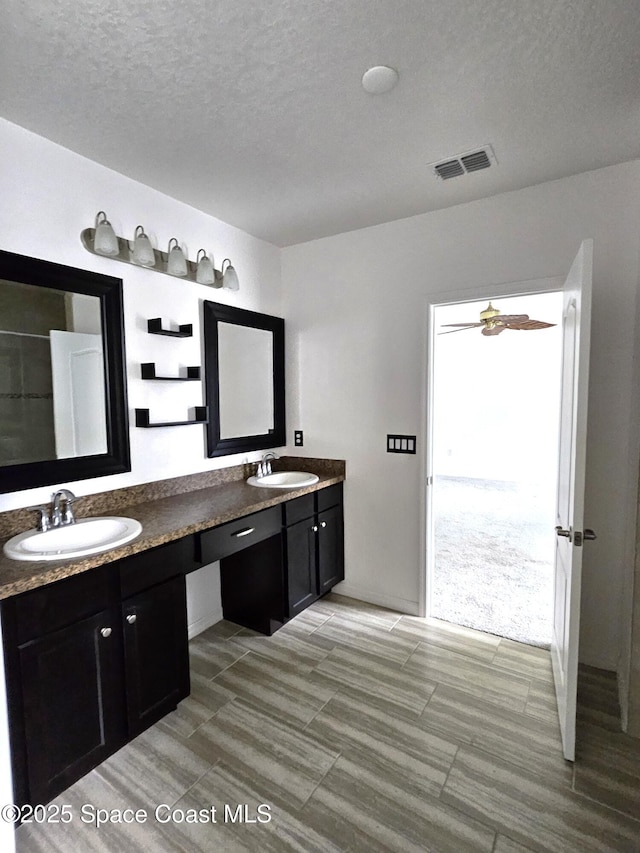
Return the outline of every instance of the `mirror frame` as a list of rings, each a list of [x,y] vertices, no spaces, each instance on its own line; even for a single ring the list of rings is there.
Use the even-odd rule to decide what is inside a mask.
[[[98,297],[100,301],[100,311],[103,340],[107,453],[0,466],[0,491],[9,492],[126,472],[131,471],[125,361],[122,284],[122,279],[0,250],[0,279]]]
[[[203,302],[204,325],[204,352],[206,401],[209,411],[209,420],[207,426],[207,456],[213,457],[284,446],[286,442],[285,411],[285,368],[284,319],[277,317],[208,301]],[[273,377],[274,429],[265,434],[227,438],[221,439],[219,401],[219,351],[218,326],[220,322],[269,331],[273,336]]]

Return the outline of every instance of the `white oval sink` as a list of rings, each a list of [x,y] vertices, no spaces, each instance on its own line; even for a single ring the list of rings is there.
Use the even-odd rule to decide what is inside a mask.
[[[282,472],[275,472],[259,478],[255,476],[249,477],[247,481],[249,485],[266,488],[293,488],[304,487],[312,485],[319,481],[319,476],[308,472],[292,471],[284,471]]]
[[[142,525],[136,520],[124,517],[94,517],[79,520],[74,523],[44,531],[33,530],[18,534],[6,542],[2,549],[6,556],[14,560],[42,561],[67,559],[89,555],[112,549],[132,540],[142,532]]]

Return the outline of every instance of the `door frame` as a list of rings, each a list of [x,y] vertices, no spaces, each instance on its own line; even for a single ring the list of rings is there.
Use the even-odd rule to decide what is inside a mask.
[[[423,476],[420,511],[421,559],[418,598],[419,617],[431,616],[431,592],[434,567],[433,490],[429,488],[433,481],[433,448],[434,444],[433,405],[435,372],[434,368],[435,340],[435,309],[440,306],[532,295],[562,291],[566,275],[549,277],[507,282],[499,284],[485,284],[466,289],[442,291],[430,294],[426,306],[426,330],[422,364],[423,374],[423,397],[421,409],[421,434],[425,440],[418,443],[422,448],[420,465]]]

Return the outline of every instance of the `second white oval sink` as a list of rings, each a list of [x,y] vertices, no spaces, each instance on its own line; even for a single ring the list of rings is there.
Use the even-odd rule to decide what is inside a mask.
[[[276,472],[260,477],[253,476],[248,478],[247,483],[253,486],[268,488],[298,488],[313,485],[319,481],[319,476],[308,472],[292,471],[285,471],[281,472]]]
[[[62,526],[45,531],[32,530],[16,535],[5,543],[3,550],[6,556],[14,560],[41,561],[58,560],[86,556],[115,548],[130,541],[139,535],[143,527],[137,520],[124,517],[94,517],[79,520],[72,524]]]

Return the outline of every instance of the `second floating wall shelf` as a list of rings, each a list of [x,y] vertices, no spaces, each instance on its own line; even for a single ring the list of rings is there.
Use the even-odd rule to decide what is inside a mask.
[[[155,363],[141,363],[141,378],[146,380],[179,381],[191,381],[200,380],[201,376],[201,370],[200,366],[187,366],[187,376],[157,376],[155,372],[156,368]]]
[[[208,407],[204,406],[195,406],[195,420],[150,423],[150,409],[135,409],[135,421],[137,427],[148,428],[167,427],[188,425],[195,424],[204,424],[208,422]]]

